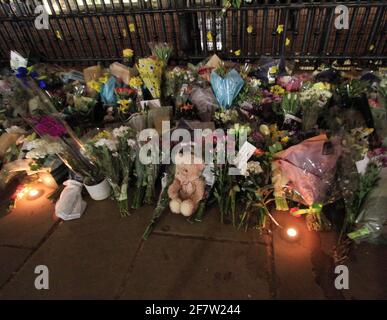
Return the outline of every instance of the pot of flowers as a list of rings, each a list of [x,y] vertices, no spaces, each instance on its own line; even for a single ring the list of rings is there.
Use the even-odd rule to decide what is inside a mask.
[[[111,187],[106,178],[101,180],[96,180],[100,182],[98,182],[90,177],[86,177],[84,180],[84,185],[90,196],[93,200],[98,200],[96,201],[107,199],[110,195],[111,191]]]

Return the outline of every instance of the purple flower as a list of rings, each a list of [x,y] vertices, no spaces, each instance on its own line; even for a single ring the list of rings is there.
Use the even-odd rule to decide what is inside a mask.
[[[58,120],[53,117],[49,116],[43,116],[39,119],[35,119],[31,120],[35,123],[35,129],[40,136],[48,135],[52,137],[60,137],[66,134],[68,132],[67,131],[63,124]]]

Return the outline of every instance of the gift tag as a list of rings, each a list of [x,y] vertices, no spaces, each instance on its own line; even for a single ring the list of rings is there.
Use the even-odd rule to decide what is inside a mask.
[[[148,110],[157,108],[161,107],[161,103],[159,99],[155,99],[151,100],[144,100],[140,102],[142,110],[148,109]]]
[[[246,171],[247,167],[247,162],[254,153],[256,149],[256,147],[247,141],[242,145],[234,161],[234,164],[240,172],[240,174],[244,175]]]
[[[16,51],[11,51],[10,56],[10,65],[13,70],[17,70],[20,66],[21,67],[27,68],[28,60],[28,59],[23,57],[21,54]]]
[[[359,174],[364,174],[366,171],[366,169],[370,160],[368,156],[369,155],[366,155],[363,160],[357,161],[356,164],[357,170]]]

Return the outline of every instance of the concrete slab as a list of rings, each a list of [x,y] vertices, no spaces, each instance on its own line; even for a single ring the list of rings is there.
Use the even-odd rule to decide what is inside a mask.
[[[341,299],[342,297],[339,292],[333,288],[334,282],[334,268],[333,261],[329,255],[323,250],[326,246],[322,246],[319,233],[308,231],[304,219],[292,217],[287,213],[282,213],[278,212],[274,214],[275,219],[284,227],[294,226],[301,234],[298,242],[289,242],[283,235],[283,231],[279,228],[275,228],[273,233],[274,260],[276,279],[276,298],[281,299]]]
[[[387,271],[387,246],[375,245],[363,243],[353,249],[350,260],[344,263],[348,268],[349,274],[349,290],[343,290],[344,293],[347,299],[387,299],[387,283],[386,279]]]
[[[22,266],[23,263],[31,252],[31,250],[11,247],[0,247],[0,289],[11,275]]]
[[[121,218],[114,202],[106,199],[106,201],[90,201],[85,215],[80,219],[72,221],[63,222],[47,240],[34,254],[19,272],[0,292],[0,299],[113,299],[126,273],[141,240],[141,236],[150,218],[151,210],[147,209],[141,209],[131,216],[126,218]],[[35,277],[34,270],[37,265],[46,265],[50,273],[50,290],[35,290],[34,285]]]
[[[177,215],[170,212],[169,209],[165,211],[154,231],[157,234],[167,234],[172,235],[187,236],[195,238],[224,241],[228,241],[247,242],[251,243],[256,242],[264,244],[265,240],[257,230],[251,228],[246,232],[243,230],[238,230],[230,224],[222,224],[220,221],[219,211],[214,207],[206,212],[201,222],[189,223],[185,217],[181,215]]]
[[[266,255],[264,246],[260,244],[252,244],[211,241],[195,239],[187,239],[174,236],[153,234],[144,244],[128,276],[120,299],[268,299],[270,296],[269,292]]]
[[[31,200],[23,199],[17,202],[17,206],[11,212],[0,219],[0,245],[8,245],[29,248],[35,248],[55,223],[58,220],[54,214],[54,205],[46,197],[49,190],[43,187],[41,188],[46,192],[39,199]]]

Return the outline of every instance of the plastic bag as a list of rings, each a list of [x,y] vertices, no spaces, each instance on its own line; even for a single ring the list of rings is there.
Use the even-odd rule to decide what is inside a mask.
[[[109,105],[115,104],[117,99],[115,91],[116,83],[116,78],[114,77],[110,77],[108,81],[103,85],[100,95],[103,103]]]
[[[329,143],[326,135],[320,135],[304,141],[283,151],[276,153],[275,158],[274,165],[278,171],[280,177],[274,180],[279,182],[281,188],[289,189],[292,194],[300,196],[300,199],[292,199],[298,201],[310,206],[315,203],[325,203],[328,190],[332,183],[336,169],[336,163],[341,154],[341,146],[338,138],[331,139]],[[326,148],[326,143],[331,144],[331,148]]]
[[[356,230],[348,234],[348,237],[357,242],[367,241],[373,243],[387,243],[387,227],[385,226],[387,221],[387,168],[383,168],[380,175],[381,178],[374,189],[372,189],[366,200],[356,221],[357,226]]]
[[[258,62],[259,68],[250,73],[250,75],[260,80],[264,83],[267,84],[267,83],[274,84],[276,80],[277,76],[287,75],[285,59],[282,57],[278,60],[273,59],[269,57],[263,56]]]
[[[244,84],[244,81],[237,71],[233,69],[227,73],[225,77],[220,77],[214,70],[211,74],[211,85],[217,99],[221,107],[226,108],[231,107],[233,101],[239,93],[242,88]]]
[[[81,217],[86,208],[86,202],[82,198],[81,192],[83,187],[83,184],[77,181],[73,180],[68,180],[63,183],[66,186],[62,192],[60,197],[55,206],[55,212],[56,216],[64,220],[70,220],[77,219]]]
[[[219,106],[215,97],[210,87],[205,89],[200,87],[194,87],[191,92],[190,97],[191,102],[194,104],[198,111],[198,115],[201,121],[206,122],[211,121],[213,113],[219,108]]]

